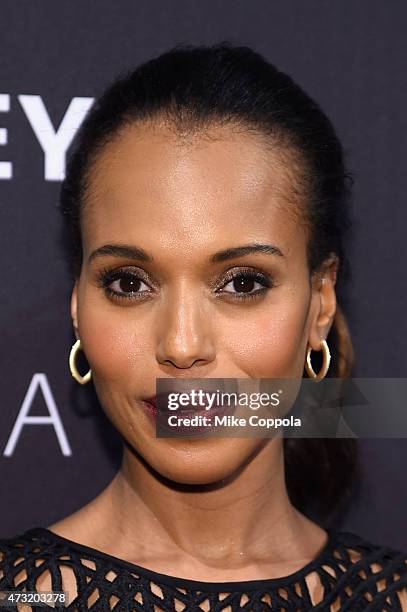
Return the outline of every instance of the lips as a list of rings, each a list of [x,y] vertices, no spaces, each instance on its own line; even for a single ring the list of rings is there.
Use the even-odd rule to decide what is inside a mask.
[[[196,406],[190,405],[184,406],[180,405],[176,410],[167,412],[180,415],[184,417],[192,417],[198,414],[212,417],[216,415],[233,414],[237,408],[233,404],[229,406],[226,401],[225,405],[215,403],[208,409],[204,406],[200,404]],[[168,396],[171,392],[169,389],[168,391],[146,399],[143,402],[149,414],[156,420],[158,411],[158,404],[159,402],[161,411],[167,404],[168,400]],[[199,390],[204,393],[213,394],[220,389],[205,389],[200,387]],[[176,391],[177,394],[181,393],[187,393],[191,391],[185,389],[181,391]]]
[[[147,400],[143,400],[143,404],[148,413],[153,419],[154,420],[156,420],[157,414],[156,396],[152,397]]]
[[[153,397],[146,399],[145,401],[156,407],[157,407],[157,396],[153,396]]]
[[[204,402],[206,403],[206,394],[213,395],[219,389],[207,388],[203,388],[199,387],[199,389],[184,389],[173,392],[169,390],[147,400],[158,409],[158,407],[163,411],[167,412],[168,400],[168,396],[172,393],[181,394],[190,394],[192,390],[201,391],[204,395]],[[175,410],[170,410],[171,413],[178,412],[185,416],[188,415],[193,415],[197,413],[207,414],[208,416],[217,409],[224,409],[225,406],[214,403],[210,409],[206,409],[206,405],[203,405],[195,397],[196,405],[190,404],[184,405],[177,401],[179,407]]]

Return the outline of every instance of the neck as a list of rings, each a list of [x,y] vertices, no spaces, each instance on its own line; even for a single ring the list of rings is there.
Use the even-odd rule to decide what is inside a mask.
[[[125,447],[121,468],[116,476],[98,498],[90,503],[100,506],[88,517],[99,517],[98,533],[108,533],[103,524],[108,527],[109,540],[104,543],[105,549],[115,541],[114,555],[123,556],[137,550],[138,559],[167,558],[180,565],[189,559],[194,559],[212,568],[240,568],[255,559],[259,561],[272,558],[277,565],[296,555],[302,557],[313,556],[320,546],[324,532],[296,510],[288,499],[284,475],[284,464],[281,438],[273,438],[265,441],[256,454],[239,472],[228,479],[212,485],[178,485],[157,476],[133,450]]]

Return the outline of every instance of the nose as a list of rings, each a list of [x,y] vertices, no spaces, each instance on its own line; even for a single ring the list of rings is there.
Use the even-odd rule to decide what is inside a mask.
[[[211,328],[209,313],[200,296],[185,287],[176,294],[168,297],[168,303],[163,306],[163,311],[159,312],[160,321],[158,326],[159,332],[156,355],[158,363],[166,365],[179,369],[188,369],[195,366],[204,366],[215,360],[215,344]]]

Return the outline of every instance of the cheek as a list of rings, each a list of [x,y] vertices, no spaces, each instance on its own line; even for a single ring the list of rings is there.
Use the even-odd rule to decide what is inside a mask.
[[[134,380],[135,372],[140,376],[140,370],[145,360],[144,358],[149,349],[145,332],[142,325],[129,318],[123,316],[123,310],[119,308],[108,308],[108,313],[105,307],[90,306],[84,302],[83,307],[78,313],[78,317],[83,347],[95,378],[105,382],[109,381],[109,385],[119,384],[122,386],[124,381],[130,382]]]
[[[273,307],[272,312],[263,313],[255,317],[241,326],[237,334],[231,337],[230,352],[236,356],[235,364],[247,375],[254,378],[302,377],[305,356],[306,328],[306,319],[307,313],[301,305],[293,303]]]

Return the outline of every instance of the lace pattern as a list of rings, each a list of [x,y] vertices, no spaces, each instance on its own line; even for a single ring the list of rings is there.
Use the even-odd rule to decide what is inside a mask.
[[[284,578],[223,583],[195,581],[158,573],[64,538],[43,527],[35,527],[16,537],[0,540],[0,590],[37,591],[68,591],[68,602],[66,607],[46,605],[40,606],[19,604],[4,610],[32,610],[40,612],[46,609],[79,611],[206,612],[298,612],[312,609],[319,612],[400,611],[407,610],[407,555],[387,546],[375,545],[350,532],[330,532],[327,544],[317,558],[300,570]]]

